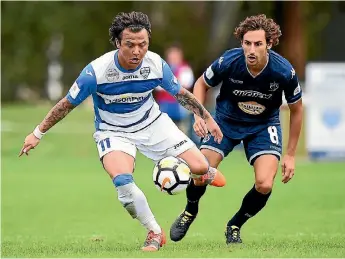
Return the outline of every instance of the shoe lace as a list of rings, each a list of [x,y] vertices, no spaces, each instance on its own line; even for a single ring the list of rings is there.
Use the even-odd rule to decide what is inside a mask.
[[[185,214],[184,214],[178,224],[180,226],[185,226],[183,225],[187,224],[192,221],[192,218],[189,216]]]
[[[234,239],[237,239],[239,236],[240,235],[238,230],[236,229],[234,230],[233,230],[231,234]]]
[[[234,228],[229,228],[229,229],[226,233],[226,237],[229,242],[231,239],[235,239],[236,240],[240,239],[240,233],[239,229],[236,228],[232,229]]]
[[[156,234],[152,231],[150,231],[147,236],[146,241],[145,239],[145,244],[149,244],[153,239],[155,239],[159,240],[160,236],[160,234]]]

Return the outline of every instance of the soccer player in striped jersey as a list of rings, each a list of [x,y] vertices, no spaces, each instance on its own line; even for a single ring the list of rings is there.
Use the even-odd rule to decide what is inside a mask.
[[[206,159],[190,139],[180,131],[168,116],[160,111],[152,96],[152,92],[156,87],[160,86],[174,96],[181,105],[204,119],[208,130],[217,143],[221,142],[223,136],[219,127],[210,114],[190,92],[181,87],[168,65],[158,54],[148,51],[151,35],[151,26],[147,15],[139,12],[119,13],[114,19],[109,30],[110,40],[117,49],[107,53],[96,59],[85,67],[70,89],[67,95],[58,102],[49,112],[42,122],[25,139],[20,155],[26,154],[38,145],[43,135],[89,96],[93,98],[95,118],[94,122],[96,130],[94,137],[103,166],[111,178],[118,194],[118,199],[131,216],[139,221],[148,231],[147,237],[142,248],[145,251],[156,251],[166,242],[164,233],[155,219],[144,194],[135,183],[132,175],[135,165],[136,149],[153,161],[157,161],[167,156],[178,156],[187,162],[192,172],[192,177],[199,184],[209,184],[215,186],[221,186],[225,185],[225,179],[218,170],[210,167]]]

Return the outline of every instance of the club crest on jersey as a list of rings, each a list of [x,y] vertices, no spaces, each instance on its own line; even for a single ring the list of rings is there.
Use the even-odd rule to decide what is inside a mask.
[[[105,74],[106,79],[110,82],[114,82],[114,81],[119,79],[119,73],[116,69],[112,68],[108,69],[106,72],[106,76]]]
[[[142,77],[143,75],[144,79],[147,79],[151,71],[150,72],[150,67],[144,67],[140,69],[140,73]]]
[[[279,84],[275,82],[271,83],[270,84],[270,91],[275,91],[279,88]]]
[[[253,115],[258,115],[265,111],[266,107],[256,102],[252,101],[247,101],[249,102],[240,102],[238,103],[238,107],[244,112]]]

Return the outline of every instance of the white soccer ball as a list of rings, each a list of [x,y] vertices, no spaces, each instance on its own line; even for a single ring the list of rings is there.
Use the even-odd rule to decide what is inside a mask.
[[[153,172],[153,179],[154,183],[158,190],[165,193],[172,195],[177,194],[183,191],[187,188],[190,178],[191,171],[187,164],[181,159],[173,156],[169,156],[162,159],[155,165]]]

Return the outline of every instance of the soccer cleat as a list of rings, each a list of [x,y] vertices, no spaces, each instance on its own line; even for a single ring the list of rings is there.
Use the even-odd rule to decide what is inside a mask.
[[[148,251],[152,252],[157,251],[165,244],[166,244],[166,237],[164,232],[162,229],[162,232],[158,234],[156,234],[151,230],[149,232],[142,248],[142,251]]]
[[[179,216],[172,225],[170,229],[170,238],[171,240],[176,242],[181,240],[186,234],[190,226],[196,217],[197,216],[192,215],[186,211],[183,211],[183,213],[179,215]]]
[[[242,241],[240,237],[240,229],[236,226],[232,225],[234,226],[227,226],[225,234],[226,240],[226,244],[237,243],[242,243]]]
[[[210,169],[207,173],[203,175],[199,178],[194,178],[194,184],[197,186],[209,185],[217,187],[221,187],[225,186],[226,182],[226,179],[222,173],[218,170],[214,168],[210,168]]]

